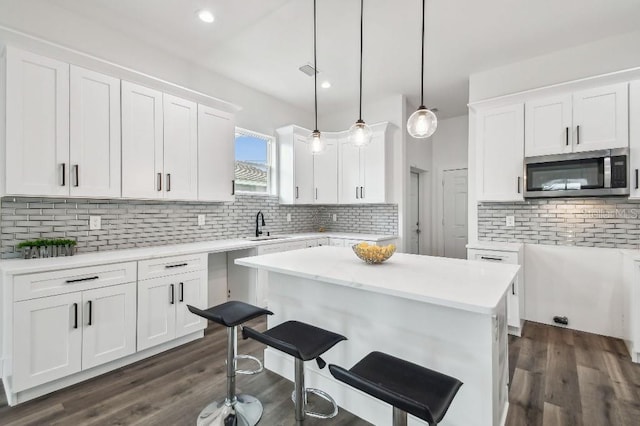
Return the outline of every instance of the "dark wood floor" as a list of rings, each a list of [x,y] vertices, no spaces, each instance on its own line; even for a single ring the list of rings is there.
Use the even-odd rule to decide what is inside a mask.
[[[522,338],[510,337],[510,406],[507,422],[509,426],[563,425],[640,426],[640,366],[631,363],[623,343],[619,340],[527,322]],[[202,407],[225,392],[224,360],[225,348],[225,330],[217,325],[208,329],[205,338],[102,376],[12,408],[0,399],[0,425],[192,425]],[[293,384],[266,370],[257,376],[238,376],[238,391],[246,390],[260,399],[265,409],[261,424],[268,426],[293,425],[293,405],[288,397]],[[309,419],[308,425],[327,425],[352,426],[369,424],[340,409],[339,417],[329,421]],[[264,346],[252,341],[239,341],[240,352],[261,356]],[[255,320],[251,326],[264,329],[265,321]],[[380,424],[389,424],[389,419],[381,419]]]

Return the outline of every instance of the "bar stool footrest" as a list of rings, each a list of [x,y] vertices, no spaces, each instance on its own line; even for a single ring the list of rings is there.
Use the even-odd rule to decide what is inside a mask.
[[[242,359],[247,359],[253,361],[258,364],[258,369],[248,370],[236,369],[236,373],[238,374],[247,375],[254,375],[259,373],[263,371],[264,368],[262,363],[259,359],[255,357],[250,355],[241,354],[235,356],[235,360]]]
[[[330,413],[319,413],[307,410],[305,410],[305,414],[310,417],[321,419],[329,419],[335,417],[338,413],[338,408],[337,404],[333,398],[329,394],[322,390],[315,388],[305,388],[305,402],[306,400],[306,394],[310,393],[315,395],[328,402],[333,406],[333,411]],[[295,390],[291,393],[291,398],[295,406]]]

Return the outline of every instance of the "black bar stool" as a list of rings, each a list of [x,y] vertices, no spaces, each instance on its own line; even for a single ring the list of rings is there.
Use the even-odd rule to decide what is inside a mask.
[[[262,333],[247,327],[243,327],[243,338],[251,338],[281,351],[294,357],[295,361],[295,386],[292,398],[295,405],[295,413],[296,425],[302,425],[306,416],[324,419],[336,417],[338,410],[337,405],[332,397],[322,390],[311,388],[305,388],[304,381],[304,361],[316,360],[319,368],[323,368],[327,364],[319,357],[341,341],[346,340],[344,336],[304,323],[296,321],[287,321]],[[307,398],[307,393],[312,393],[331,403],[334,410],[330,413],[319,413],[306,410]]]
[[[236,395],[235,383],[236,373],[243,374],[257,374],[263,370],[262,363],[257,358],[247,355],[236,355],[237,341],[237,326],[245,322],[263,315],[272,315],[271,311],[238,301],[231,301],[203,310],[188,305],[189,312],[227,327],[227,392],[224,401],[215,401],[206,406],[201,412],[197,421],[197,426],[209,425],[232,426],[252,426],[258,423],[262,415],[263,410],[262,405],[255,397],[243,394]],[[258,368],[254,370],[236,370],[236,363],[237,359],[249,359],[258,363]]]
[[[350,370],[334,365],[329,365],[330,372],[338,380],[392,405],[393,409],[393,426],[407,426],[407,413],[429,422],[429,426],[435,426],[442,420],[462,383],[457,379],[389,355],[379,352],[372,352],[360,361]]]

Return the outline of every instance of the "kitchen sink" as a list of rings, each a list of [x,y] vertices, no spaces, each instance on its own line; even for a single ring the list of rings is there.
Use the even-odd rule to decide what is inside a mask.
[[[260,236],[258,237],[248,237],[247,240],[250,241],[263,241],[272,240],[287,239],[292,237],[286,236]]]

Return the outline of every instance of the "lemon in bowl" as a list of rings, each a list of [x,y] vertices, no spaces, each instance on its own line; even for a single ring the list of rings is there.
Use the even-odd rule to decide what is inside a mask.
[[[353,251],[360,259],[369,264],[379,264],[387,260],[395,253],[396,247],[394,244],[383,246],[372,245],[366,242],[362,242],[352,246]]]

